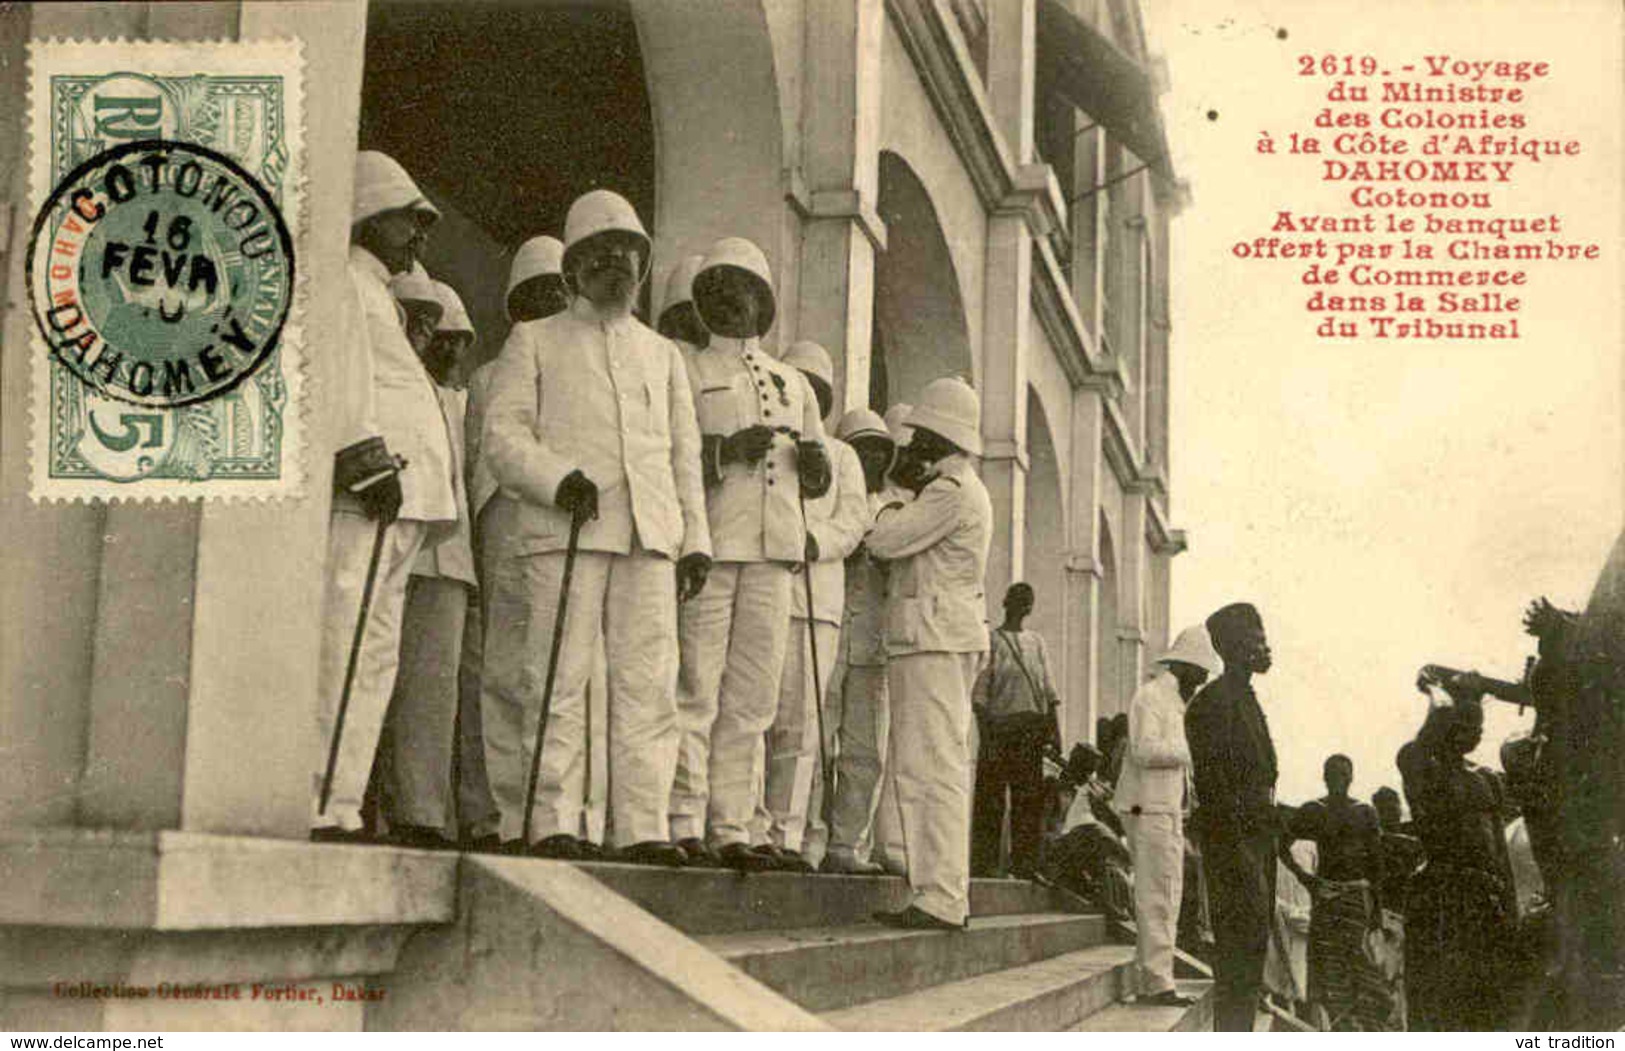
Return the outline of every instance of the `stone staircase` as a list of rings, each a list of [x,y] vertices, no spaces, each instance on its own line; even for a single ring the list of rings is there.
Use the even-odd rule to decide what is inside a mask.
[[[973,881],[968,931],[898,932],[873,923],[871,913],[904,905],[908,889],[901,879],[656,869],[177,832],[0,830],[0,1028],[15,1030],[509,1030],[722,1031],[1175,1030],[1212,1026],[1207,982],[1184,984],[1202,999],[1186,1010],[1132,1005],[1132,946],[1098,914],[1064,892],[1021,881]],[[228,996],[165,996],[164,988],[225,990]],[[92,995],[75,990],[88,983],[123,991]]]
[[[1206,981],[1181,983],[1199,1002],[1187,1009],[1142,1007],[1125,1001],[1133,990],[1133,946],[1113,940],[1105,916],[1080,910],[1077,898],[1036,884],[1012,880],[973,880],[970,928],[963,932],[896,931],[872,922],[873,911],[900,907],[907,899],[902,879],[662,870],[607,864],[584,864],[578,868],[689,937],[739,971],[801,1007],[832,1028],[845,1031],[1188,1030],[1211,1028],[1211,999]]]

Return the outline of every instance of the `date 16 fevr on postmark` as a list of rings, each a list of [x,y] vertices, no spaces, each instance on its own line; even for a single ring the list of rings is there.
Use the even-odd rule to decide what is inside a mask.
[[[276,497],[300,492],[301,373],[296,278],[303,184],[300,61],[297,43],[35,42],[31,47],[31,198],[37,211],[27,256],[28,289],[35,327],[32,471],[36,498]]]

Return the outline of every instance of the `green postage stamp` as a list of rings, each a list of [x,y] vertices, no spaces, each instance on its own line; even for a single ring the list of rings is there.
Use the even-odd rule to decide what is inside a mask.
[[[25,263],[34,349],[31,450],[32,492],[36,499],[260,498],[294,496],[302,492],[302,368],[299,314],[304,175],[301,57],[296,41],[217,42],[37,41],[30,45],[30,203],[33,213]]]

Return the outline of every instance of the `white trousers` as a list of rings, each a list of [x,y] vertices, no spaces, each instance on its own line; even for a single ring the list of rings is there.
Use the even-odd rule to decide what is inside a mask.
[[[377,523],[356,512],[335,507],[330,519],[319,675],[318,735],[322,747],[314,768],[312,796],[312,827],[335,826],[352,831],[362,828],[361,807],[399,667],[403,602],[411,568],[427,534],[425,522],[399,519],[385,528],[372,596],[356,662],[326,813],[320,810],[320,794],[363,596],[369,562],[377,536]]]
[[[701,592],[683,604],[677,620],[682,664],[677,687],[682,741],[669,801],[672,839],[707,837],[716,846],[750,842],[751,825],[764,779],[764,735],[773,724],[790,625],[791,575],[788,563],[715,563]],[[616,807],[613,818],[618,826],[621,812]]]
[[[530,839],[581,834],[589,764],[587,693],[600,645],[607,658],[608,760],[615,847],[667,839],[666,804],[679,742],[676,705],[675,582],[673,563],[661,556],[639,550],[629,555],[579,551],[575,564],[536,791]],[[481,709],[487,773],[504,841],[521,837],[526,793],[565,558],[564,552],[491,559],[486,576],[489,585]]]
[[[1146,996],[1174,989],[1174,952],[1183,886],[1184,844],[1181,815],[1176,813],[1124,814],[1132,855],[1136,931],[1136,960],[1140,978],[1139,995]]]
[[[408,581],[402,622],[399,669],[383,732],[377,764],[380,777],[380,810],[389,824],[435,828],[454,840],[459,832],[454,820],[452,774],[461,653],[471,589],[456,579],[413,575]]]
[[[815,784],[808,835],[804,838],[806,855],[816,863],[826,851],[850,861],[868,861],[873,851],[874,828],[888,743],[889,711],[885,666],[841,666],[827,709],[835,716],[825,730],[836,737],[836,791],[830,806],[830,827],[826,830],[820,820],[822,783]],[[906,870],[906,864],[900,860],[899,871]]]
[[[889,763],[895,814],[906,854],[912,905],[950,923],[960,923],[968,917],[972,758],[970,693],[980,656],[975,653],[929,653],[892,656],[887,667],[891,712]],[[893,861],[888,847],[886,862]]]
[[[753,825],[752,842],[769,842],[789,850],[804,851],[809,830],[822,826],[820,815],[822,776],[818,738],[819,715],[813,706],[816,691],[808,635],[808,620],[791,617],[774,721],[766,736],[765,791]],[[834,715],[828,703],[831,666],[839,639],[839,626],[815,621],[812,626],[818,649],[819,686],[823,688],[825,755],[834,756]]]

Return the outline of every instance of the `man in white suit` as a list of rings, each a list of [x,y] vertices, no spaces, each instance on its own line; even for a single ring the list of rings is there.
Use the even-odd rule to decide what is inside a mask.
[[[650,241],[631,205],[615,193],[597,189],[576,200],[567,216],[563,267],[575,294],[568,311],[515,326],[493,372],[481,448],[499,488],[488,509],[483,553],[489,597],[482,707],[488,773],[505,843],[520,839],[526,804],[525,795],[572,520],[583,522],[537,788],[530,843],[517,848],[542,857],[579,858],[586,738],[585,692],[600,637],[607,652],[614,845],[624,861],[671,865],[684,859],[669,843],[666,807],[679,741],[675,698],[677,604],[704,586],[711,548],[700,471],[700,442],[686,371],[678,348],[631,316],[637,288],[647,275]]]

